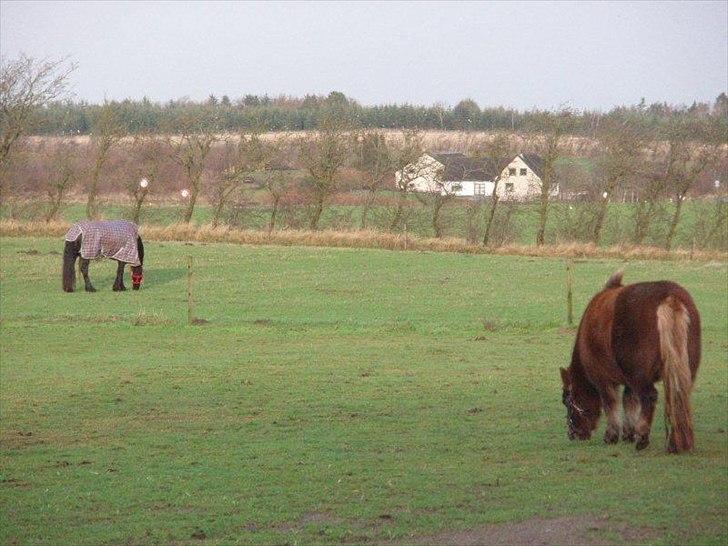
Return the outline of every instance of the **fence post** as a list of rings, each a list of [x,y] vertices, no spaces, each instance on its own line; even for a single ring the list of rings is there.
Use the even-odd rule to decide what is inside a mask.
[[[566,259],[566,296],[567,318],[567,323],[569,327],[573,326],[573,288],[572,290],[573,282],[573,263],[571,259]]]
[[[192,256],[187,256],[187,321],[190,326],[193,322],[193,309],[192,286]]]

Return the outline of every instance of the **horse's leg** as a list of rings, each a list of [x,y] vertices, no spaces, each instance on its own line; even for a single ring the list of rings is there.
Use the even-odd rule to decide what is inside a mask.
[[[608,444],[612,444],[619,441],[621,424],[620,419],[617,387],[610,385],[602,389],[599,392],[603,408],[607,418],[607,425],[604,437],[604,442]]]
[[[124,280],[124,269],[126,264],[124,262],[118,261],[117,273],[116,278],[114,284],[112,288],[115,291],[122,291],[126,290],[123,280]]]
[[[88,292],[95,292],[96,290],[92,285],[90,280],[88,271],[89,267],[90,260],[80,257],[80,270],[83,276],[85,285],[85,290]]]
[[[658,396],[656,388],[650,384],[639,389],[639,399],[641,407],[641,412],[635,430],[636,449],[639,450],[646,448],[649,444],[649,436],[653,419],[655,406]]]
[[[635,442],[635,431],[640,415],[640,403],[639,398],[629,386],[625,386],[623,396],[623,407],[624,415],[623,419],[622,436],[623,441],[628,442]]]

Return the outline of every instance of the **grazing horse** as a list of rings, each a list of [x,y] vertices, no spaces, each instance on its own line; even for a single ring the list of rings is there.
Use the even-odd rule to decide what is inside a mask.
[[[667,281],[639,283],[623,286],[621,272],[612,275],[603,290],[594,296],[586,308],[579,327],[569,369],[560,369],[563,386],[563,402],[567,409],[568,437],[589,440],[603,408],[607,418],[607,426],[603,441],[609,444],[618,442],[621,433],[624,441],[635,442],[638,451],[647,447],[658,393],[654,385],[658,380],[663,380],[665,395],[666,449],[671,453],[690,451],[694,445],[693,423],[689,398],[700,360],[700,316],[690,295],[680,285]],[[624,385],[623,401],[624,418],[621,424],[618,401],[620,385]]]
[[[127,263],[131,265],[132,286],[135,291],[139,289],[143,279],[144,248],[141,237],[138,236],[138,227],[133,223],[121,220],[113,221],[82,221],[72,225],[65,237],[65,243],[62,273],[62,286],[64,291],[73,293],[75,286],[75,261],[80,255],[80,268],[87,292],[95,292],[88,275],[89,260],[103,256],[118,261],[117,273],[113,288],[114,292],[126,290],[124,283],[124,268]]]

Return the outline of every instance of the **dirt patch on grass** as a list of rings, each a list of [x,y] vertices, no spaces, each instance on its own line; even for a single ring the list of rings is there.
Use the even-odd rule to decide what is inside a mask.
[[[270,319],[257,319],[253,321],[253,324],[257,326],[272,326],[274,322]]]
[[[64,314],[60,315],[43,317],[28,317],[31,321],[47,324],[57,324],[68,323],[72,324],[83,323],[97,324],[102,323],[106,324],[111,323],[116,323],[124,321],[125,317],[121,315],[87,315],[89,316]]]
[[[329,525],[334,525],[340,523],[341,519],[337,517],[329,512],[318,512],[314,511],[303,514],[299,520],[299,525],[316,524],[320,525],[324,524]]]
[[[161,325],[168,325],[173,322],[160,314],[156,313],[148,313],[144,311],[140,311],[131,321],[134,326]]]
[[[329,512],[313,511],[304,514],[297,520],[267,526],[267,528],[286,533],[303,530],[308,525],[315,525],[319,526],[336,525],[340,523],[341,519]],[[246,529],[256,532],[261,528],[257,523],[247,523]]]
[[[551,545],[596,545],[620,543],[638,544],[656,538],[659,534],[653,529],[630,526],[622,523],[611,522],[608,518],[583,515],[550,519],[534,518],[520,522],[489,525],[458,531],[444,531],[434,535],[404,540],[408,544],[470,546],[487,544],[510,545],[518,545],[529,544],[546,546]]]
[[[27,250],[20,250],[16,253],[29,256],[49,256],[51,255],[56,256],[61,254],[57,251],[51,251],[44,253],[42,253],[36,249],[29,249]]]
[[[206,319],[200,318],[193,318],[190,324],[193,325],[199,326],[208,324],[210,321]]]
[[[26,490],[31,488],[31,484],[25,480],[12,478],[4,478],[0,480],[0,486],[5,487],[17,488]]]

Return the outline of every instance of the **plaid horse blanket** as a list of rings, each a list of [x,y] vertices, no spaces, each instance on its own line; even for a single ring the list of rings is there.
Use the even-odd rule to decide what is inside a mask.
[[[134,223],[122,220],[115,220],[111,221],[82,221],[72,225],[65,237],[66,241],[76,241],[81,234],[82,240],[80,252],[81,257],[85,259],[94,259],[102,256],[136,266],[140,265],[137,246],[138,228]]]

